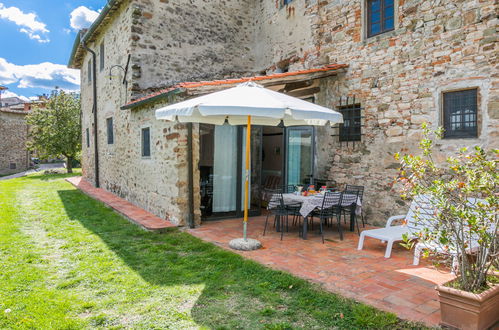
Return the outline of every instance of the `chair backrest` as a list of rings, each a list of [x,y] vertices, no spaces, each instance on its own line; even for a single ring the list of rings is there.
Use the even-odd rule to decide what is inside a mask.
[[[431,196],[427,195],[417,195],[411,203],[409,210],[406,216],[407,226],[412,229],[417,230],[421,230],[425,228],[432,228],[435,217],[436,211],[435,207],[431,204]]]
[[[284,209],[285,207],[283,195],[281,191],[279,190],[275,190],[270,193],[271,195],[270,199],[268,203],[267,209]]]
[[[360,194],[358,190],[354,190],[350,191],[351,190],[344,190],[342,194],[342,206],[345,206],[355,204],[357,203],[358,199],[360,196]]]
[[[358,196],[361,200],[362,202],[363,198],[364,190],[364,186],[356,185],[351,185],[347,184],[345,188],[345,191],[356,191],[358,192]]]
[[[341,204],[342,193],[338,192],[325,192],[323,200],[321,210],[326,210],[331,208],[340,206]]]

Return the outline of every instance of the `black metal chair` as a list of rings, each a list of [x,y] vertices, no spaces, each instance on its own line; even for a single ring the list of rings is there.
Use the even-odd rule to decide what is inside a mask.
[[[345,188],[346,191],[358,191],[358,196],[362,204],[363,204],[363,200],[364,190],[365,190],[364,186],[356,185],[351,185],[347,184]],[[365,222],[363,214],[363,207],[361,210],[361,214],[360,214],[363,226],[364,228],[365,226]]]
[[[264,237],[266,232],[269,216],[272,215],[274,216],[274,225],[281,233],[281,241],[283,238],[284,230],[289,231],[289,214],[294,216],[295,212],[295,208],[291,205],[285,205],[282,190],[276,190],[272,195],[267,208],[268,212],[266,218],[263,235]]]
[[[348,214],[350,217],[350,221],[354,221],[354,222],[353,226],[357,225],[358,233],[360,236],[360,231],[359,226],[357,220],[356,212],[356,208],[357,202],[359,198],[359,192],[356,190],[351,191],[345,190],[342,194],[343,197],[342,200],[341,212],[344,217],[345,224],[346,222],[346,215]]]
[[[321,208],[312,212],[312,219],[314,215],[319,216],[320,220],[320,230],[323,244],[324,240],[323,228],[325,224],[327,225],[328,220],[331,219],[331,223],[334,217],[336,217],[337,221],[340,238],[340,240],[343,240],[343,235],[341,223],[341,206],[343,194],[338,192],[326,192],[324,196]]]

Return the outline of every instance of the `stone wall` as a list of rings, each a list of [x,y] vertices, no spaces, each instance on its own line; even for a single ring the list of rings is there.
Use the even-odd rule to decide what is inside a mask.
[[[442,124],[441,112],[442,92],[476,86],[479,91],[479,137],[475,139],[446,139],[438,141],[440,161],[461,146],[482,145],[486,147],[498,147],[499,101],[497,22],[497,6],[494,0],[433,0],[427,1],[397,0],[395,30],[370,38],[365,38],[365,0],[328,0],[322,1],[296,0],[281,9],[275,0],[229,0],[222,2],[191,1],[187,4],[176,0],[126,0],[108,26],[104,27],[91,47],[96,50],[103,39],[106,45],[106,69],[98,74],[99,94],[98,103],[101,186],[173,222],[184,224],[187,207],[186,127],[155,120],[153,106],[128,110],[118,108],[129,100],[179,81],[204,80],[279,70],[290,71],[333,63],[349,64],[347,73],[321,81],[321,92],[316,95],[317,103],[333,108],[337,107],[341,96],[356,96],[363,108],[363,141],[354,145],[339,144],[331,128],[317,128],[317,175],[343,183],[361,184],[366,186],[365,208],[372,223],[381,223],[404,204],[390,188],[398,166],[393,157],[394,152],[416,152],[422,122],[427,121],[435,128]],[[82,69],[83,137],[87,127],[92,133],[91,85],[86,81],[88,53]],[[111,64],[125,65],[128,53],[132,58],[127,79],[130,87],[126,91],[119,78],[109,79],[107,75]],[[140,158],[140,129],[147,125],[152,128],[153,155],[150,160]],[[89,148],[83,147],[84,176],[93,180],[93,138]],[[113,116],[115,128],[115,144],[107,145],[105,118]],[[196,212],[199,212],[199,173],[195,172]]]
[[[303,63],[306,59],[310,61],[309,56],[313,57],[315,53],[313,34],[313,30],[317,19],[315,14],[310,11],[314,9],[309,5],[309,1],[292,1],[290,5],[281,7],[278,1],[263,0],[257,2],[256,6],[257,10],[254,20],[255,20],[256,37],[254,41],[254,47],[256,54],[255,71],[265,71],[270,72],[278,70],[283,71],[299,69],[303,68]]]
[[[436,142],[440,152],[436,157],[441,161],[461,147],[466,146],[481,145],[488,148],[499,147],[499,117],[498,113],[499,89],[497,27],[496,5],[491,1],[399,1],[396,30],[371,38],[365,38],[362,1],[330,1],[319,10],[325,22],[320,31],[315,31],[315,39],[320,46],[316,59],[327,58],[333,62],[350,64],[349,70],[344,76],[324,82],[319,100],[324,105],[334,107],[338,105],[340,96],[356,96],[363,106],[364,124],[362,142],[348,145],[337,143],[337,138],[331,137],[333,130],[320,129],[318,153],[322,167],[319,171],[329,172],[329,177],[341,183],[361,184],[366,186],[366,203],[371,222],[383,223],[387,216],[394,213],[394,207],[402,203],[391,187],[398,165],[392,155],[400,151],[411,153],[417,152],[417,144],[421,135],[420,123],[427,122],[434,128],[442,125],[442,92],[477,87],[479,94],[479,136],[475,139],[443,139]]]
[[[26,112],[4,110],[0,110],[0,174],[5,174],[24,171],[27,170],[30,162],[28,152],[26,146],[28,135],[28,126],[26,122]],[[11,168],[11,164],[15,164],[15,168]]]
[[[97,108],[98,124],[99,173],[101,187],[161,217],[178,224],[185,224],[187,208],[186,126],[155,120],[154,111],[151,107],[134,110],[120,110],[121,106],[129,100],[132,92],[122,84],[123,72],[115,68],[112,72],[113,77],[109,80],[109,70],[114,64],[125,67],[128,55],[134,49],[131,29],[134,18],[134,6],[125,5],[120,7],[114,18],[89,47],[98,53],[101,42],[105,43],[105,68],[101,71],[97,62],[98,103]],[[88,81],[87,63],[92,57],[87,52],[81,70],[82,130],[83,143],[82,158],[83,176],[91,182],[95,183],[93,118],[92,105],[92,83]],[[151,157],[141,157],[141,130],[145,127],[151,127]],[[108,145],[106,119],[112,117],[114,126],[114,143]],[[90,146],[86,144],[86,128],[90,131]],[[131,69],[126,78],[130,83],[133,79]],[[199,203],[197,202],[197,221],[199,222]]]
[[[133,82],[134,97],[145,94],[158,88],[185,81],[193,81],[219,79],[227,77],[237,77],[253,71],[254,61],[254,50],[252,46],[254,38],[254,0],[237,0],[215,1],[194,0],[187,2],[179,0],[133,0],[133,18],[131,27]]]

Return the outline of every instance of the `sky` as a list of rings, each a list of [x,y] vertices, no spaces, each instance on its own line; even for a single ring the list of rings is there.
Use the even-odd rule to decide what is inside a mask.
[[[24,99],[35,98],[39,95],[50,93],[56,86],[69,91],[79,91],[79,70],[68,69],[67,65],[71,51],[77,32],[82,28],[87,28],[96,18],[107,0],[0,0],[0,85],[8,87],[8,90],[2,93],[2,97],[18,96]]]

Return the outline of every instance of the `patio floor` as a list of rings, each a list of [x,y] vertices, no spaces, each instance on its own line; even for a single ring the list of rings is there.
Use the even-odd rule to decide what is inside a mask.
[[[344,225],[345,238],[340,242],[336,227],[325,229],[326,243],[322,244],[320,236],[317,231],[317,226],[309,232],[308,240],[299,239],[297,228],[290,228],[290,232],[286,232],[282,242],[276,230],[269,225],[266,236],[262,236],[265,216],[249,218],[248,236],[260,240],[264,248],[256,251],[234,251],[244,256],[273,268],[285,271],[305,279],[321,284],[325,289],[390,312],[397,314],[400,318],[423,322],[430,326],[437,326],[440,321],[439,304],[435,286],[452,278],[449,271],[437,269],[423,259],[419,266],[412,266],[412,252],[394,243],[391,259],[384,259],[385,245],[378,240],[366,238],[363,251],[357,251],[358,234],[347,231],[347,225]],[[242,237],[242,219],[237,219],[204,222],[199,228],[187,230],[193,235],[227,249],[230,239]]]

